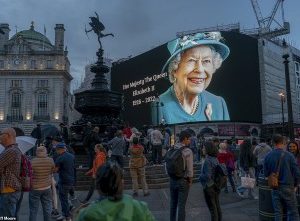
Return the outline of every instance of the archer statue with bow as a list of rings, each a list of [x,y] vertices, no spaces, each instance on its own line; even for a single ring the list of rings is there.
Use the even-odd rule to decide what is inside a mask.
[[[85,28],[86,35],[89,32],[93,31],[97,34],[98,38],[98,41],[100,45],[100,49],[102,50],[102,47],[101,38],[105,37],[110,35],[114,37],[115,36],[111,33],[107,34],[102,33],[103,30],[104,32],[105,26],[100,22],[99,17],[99,15],[95,11],[96,17],[88,17],[91,19],[91,23],[90,21],[89,23],[92,28],[89,30],[88,30]]]

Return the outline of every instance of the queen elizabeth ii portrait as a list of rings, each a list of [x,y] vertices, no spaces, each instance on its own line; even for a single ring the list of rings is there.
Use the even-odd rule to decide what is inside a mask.
[[[159,97],[159,108],[156,109],[159,111],[159,119],[164,121],[167,124],[171,124],[187,122],[204,121],[217,121],[230,120],[226,102],[222,97],[211,93],[205,90],[209,85],[216,70],[221,67],[222,63],[228,56],[230,52],[229,48],[224,44],[219,41],[222,39],[220,32],[207,32],[183,36],[168,43],[167,47],[171,55],[163,67],[162,72],[167,72],[170,81],[172,85],[163,93]]]

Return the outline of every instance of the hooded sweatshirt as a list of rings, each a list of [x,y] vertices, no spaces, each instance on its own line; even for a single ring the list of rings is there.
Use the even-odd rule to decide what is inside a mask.
[[[193,153],[191,149],[186,147],[182,150],[182,156],[184,160],[185,174],[184,178],[185,177],[193,177]],[[182,143],[176,143],[174,146],[175,149],[179,149],[184,146]]]
[[[262,143],[258,144],[255,148],[253,152],[254,156],[258,157],[257,158],[257,163],[258,165],[262,165],[264,164],[264,160],[266,156],[272,149],[270,146],[265,143]]]
[[[100,201],[96,201],[91,204],[86,208],[81,210],[76,220],[77,221],[110,221],[114,220],[123,221],[129,221],[133,220],[140,221],[153,221],[155,220],[153,216],[149,210],[145,202],[135,200],[130,196],[124,194],[121,200],[117,201],[112,201],[108,199],[104,199]]]

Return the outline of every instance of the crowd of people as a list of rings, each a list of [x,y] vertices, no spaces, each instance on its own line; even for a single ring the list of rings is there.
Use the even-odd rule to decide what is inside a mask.
[[[139,131],[137,128],[127,126],[115,129],[114,136],[107,137],[99,135],[99,128],[88,123],[83,132],[83,145],[86,150],[88,161],[88,169],[85,175],[92,177],[89,190],[85,198],[80,201],[82,206],[74,211],[72,207],[72,201],[75,197],[74,187],[76,182],[76,175],[75,156],[69,144],[65,125],[61,125],[62,132],[45,145],[40,139],[30,162],[32,173],[29,177],[31,181],[31,188],[29,192],[29,221],[36,221],[40,201],[42,205],[44,221],[54,218],[58,220],[109,220],[112,216],[114,220],[155,220],[145,202],[138,201],[136,197],[140,195],[138,181],[142,182],[142,196],[147,197],[150,193],[146,179],[146,170],[153,168],[149,166],[165,165],[166,171],[169,177],[170,201],[170,221],[185,220],[185,209],[193,179],[198,179],[203,187],[204,199],[210,212],[212,221],[223,219],[219,197],[222,190],[226,195],[229,191],[227,181],[233,192],[244,198],[258,200],[254,190],[255,186],[249,187],[240,182],[240,177],[246,177],[257,180],[263,175],[271,183],[277,180],[277,187],[272,189],[272,202],[276,221],[282,219],[282,208],[284,207],[290,220],[299,220],[299,216],[295,191],[300,184],[300,159],[298,142],[290,141],[280,135],[274,135],[272,142],[263,139],[257,140],[245,140],[238,145],[235,140],[222,140],[216,137],[207,139],[194,133],[190,129],[184,130],[175,136],[169,128],[150,127]],[[16,143],[16,133],[13,128],[6,128],[0,132],[0,143],[6,148],[0,155],[0,215],[17,218],[23,198],[23,182],[20,175],[24,169],[24,156]],[[132,196],[123,193],[123,185],[124,159],[129,157],[129,169],[132,182]],[[195,177],[194,170],[194,164],[201,164],[201,173],[199,177]],[[94,202],[89,202],[96,189],[99,194],[98,200]],[[61,213],[58,209],[58,196],[61,206]],[[225,179],[225,186],[220,182]]]

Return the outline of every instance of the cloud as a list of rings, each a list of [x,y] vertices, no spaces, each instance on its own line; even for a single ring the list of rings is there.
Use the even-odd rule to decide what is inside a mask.
[[[107,37],[102,39],[105,54],[114,59],[140,54],[169,40],[175,38],[176,32],[233,23],[240,22],[241,26],[250,28],[257,27],[256,19],[250,1],[242,1],[230,0],[226,1],[212,0],[188,0],[184,1],[174,0],[100,0],[90,0],[86,1],[78,0],[53,0],[49,2],[48,0],[28,0],[24,1],[16,0],[0,0],[0,23],[4,22],[9,23],[11,30],[11,35],[15,33],[15,25],[19,30],[29,29],[31,20],[35,22],[35,29],[42,33],[45,24],[47,31],[47,36],[52,43],[54,43],[54,28],[56,23],[65,24],[65,43],[68,47],[69,55],[69,59],[71,63],[71,73],[75,78],[80,80],[84,71],[84,67],[88,62],[95,59],[95,54],[99,46],[95,34],[91,32],[88,39],[84,31],[85,26],[89,26],[89,16],[94,16],[94,12],[97,11],[100,17],[101,22],[106,26],[105,33],[115,33],[115,38]],[[296,0],[284,1],[286,19],[291,23],[291,41],[295,40],[295,45],[299,45],[300,25],[299,27],[300,19],[295,8],[300,8],[300,1]],[[272,1],[267,1],[260,5],[264,15],[268,15],[275,3]]]

